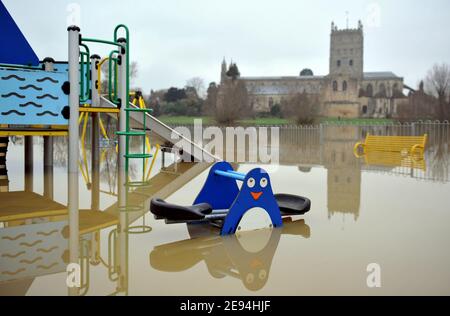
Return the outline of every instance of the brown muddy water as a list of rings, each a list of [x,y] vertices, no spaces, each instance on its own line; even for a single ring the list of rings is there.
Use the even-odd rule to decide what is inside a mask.
[[[312,201],[311,211],[303,216],[286,219],[283,228],[248,232],[222,238],[216,229],[203,225],[167,224],[157,220],[148,212],[151,196],[162,196],[172,203],[191,205],[207,176],[209,165],[182,163],[170,166],[172,157],[168,155],[163,169],[161,155],[157,159],[150,187],[138,188],[132,193],[133,208],[127,211],[117,210],[116,156],[114,148],[106,148],[100,171],[100,188],[88,187],[80,174],[80,208],[84,210],[80,220],[81,270],[81,286],[78,295],[382,295],[450,294],[450,150],[450,130],[447,125],[424,124],[416,127],[380,127],[330,126],[303,128],[283,128],[280,133],[280,165],[268,166],[274,192],[295,194],[309,197]],[[68,295],[66,266],[68,255],[67,216],[55,213],[47,217],[44,212],[29,218],[5,220],[0,224],[0,295]],[[44,190],[45,175],[42,160],[42,139],[36,137],[34,145],[34,175],[31,193],[29,179],[24,174],[24,147],[22,138],[11,138],[8,147],[7,165],[9,184],[1,188],[0,199],[2,213],[63,209],[67,202],[66,139],[55,140],[53,196]],[[382,134],[429,134],[429,140],[423,160],[412,160],[408,157],[388,155],[356,159],[352,148],[367,132]],[[367,286],[368,266],[371,262],[380,265],[381,287],[371,288]],[[245,172],[255,168],[255,164],[237,163],[237,171]],[[140,164],[132,165],[132,175],[139,178]],[[92,195],[100,189],[98,202]],[[17,194],[15,201],[6,195]]]

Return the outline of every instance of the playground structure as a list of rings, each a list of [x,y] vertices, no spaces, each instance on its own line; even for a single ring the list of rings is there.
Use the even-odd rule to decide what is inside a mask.
[[[68,136],[68,211],[72,232],[79,230],[79,174],[80,170],[88,189],[99,182],[99,165],[102,158],[99,147],[100,131],[105,139],[109,139],[100,116],[103,112],[118,119],[118,128],[114,135],[118,138],[117,148],[118,208],[122,213],[141,209],[142,205],[134,205],[128,202],[128,194],[140,186],[148,186],[151,173],[155,160],[148,135],[151,131],[171,143],[175,137],[183,151],[183,155],[202,160],[206,154],[214,161],[220,160],[151,116],[152,109],[146,108],[141,93],[130,91],[130,34],[126,25],[120,24],[114,28],[112,40],[85,37],[78,26],[68,26],[68,62],[56,62],[51,58],[45,58],[41,63],[4,6],[1,9],[3,28],[14,45],[15,55],[3,52],[0,56],[0,71],[1,87],[0,136],[25,136],[25,168],[28,174],[32,173],[33,157],[33,136],[44,136],[44,163],[50,174],[53,154],[52,136]],[[211,174],[222,177],[221,182],[215,183],[211,176],[195,203],[201,205],[200,210],[192,209],[188,211],[204,212],[209,221],[224,218],[223,234],[235,233],[244,214],[250,209],[248,201],[232,204],[235,198],[249,198],[244,194],[239,194],[235,180],[244,181],[243,189],[250,185],[247,181],[259,181],[259,175],[266,173],[260,169],[252,171],[252,176],[240,175],[234,172],[223,162],[214,166]],[[273,196],[269,176],[262,178],[270,184],[262,188],[271,192],[260,197],[253,196],[254,206],[262,208],[269,214],[272,226],[277,227],[281,225],[280,205],[295,205],[293,213],[298,214],[309,200],[303,198],[297,199],[284,195]],[[89,118],[91,120],[92,138],[91,158],[92,182],[90,178],[85,142]],[[131,179],[129,169],[131,160],[142,160],[142,179]],[[106,45],[112,48],[105,58],[91,53],[91,44]],[[108,67],[107,91],[102,91],[101,66],[106,63]],[[131,138],[139,138],[143,141],[140,151],[131,153]],[[222,210],[222,214],[206,214],[208,204],[215,210]],[[79,249],[75,236],[71,236],[74,243],[72,249]],[[217,195],[224,187],[228,194],[221,196]],[[176,212],[172,211],[168,216],[171,220]],[[138,128],[132,128],[132,121],[138,124]],[[80,163],[80,137],[82,159]],[[225,216],[224,210],[232,210]],[[77,262],[74,254],[71,262]],[[221,166],[228,169],[215,170]],[[212,201],[209,196],[216,196]]]
[[[121,24],[116,27],[110,40],[83,37],[78,26],[68,26],[68,61],[57,62],[51,58],[39,59],[2,2],[0,0],[0,30],[9,48],[0,50],[0,164],[1,198],[3,206],[0,211],[0,221],[7,226],[10,221],[27,220],[47,216],[68,216],[69,258],[65,263],[79,263],[83,249],[80,236],[107,227],[117,225],[117,244],[126,245],[127,234],[134,229],[128,225],[131,211],[136,214],[146,206],[142,199],[135,199],[138,189],[148,187],[159,144],[151,145],[149,135],[158,137],[165,142],[182,141],[186,144],[183,148],[188,155],[201,159],[200,155],[210,155],[201,148],[152,116],[150,109],[146,108],[141,93],[130,91],[129,61],[130,34],[127,26]],[[117,148],[117,200],[114,211],[94,212],[100,210],[100,163],[103,158],[100,142],[101,135]],[[67,206],[54,201],[53,157],[54,137],[68,137],[68,168]],[[8,138],[12,136],[24,137],[25,190],[18,192],[9,192],[6,166],[8,147]],[[44,195],[33,193],[33,137],[44,137],[43,159],[44,163]],[[80,173],[92,193],[92,209],[87,212],[79,210],[79,177]],[[118,128],[114,135],[107,135],[101,115],[109,115],[118,121]],[[131,179],[129,168],[132,160],[142,160],[142,178]],[[110,53],[103,58],[91,52],[90,45],[106,45],[111,47]],[[101,68],[104,63],[108,68],[107,91],[101,91]],[[91,167],[88,163],[86,143],[89,120],[91,132]],[[131,138],[141,138],[142,148],[136,152],[131,151]],[[150,228],[144,224],[133,228],[146,232]],[[14,201],[29,201],[29,205],[18,203]],[[178,174],[172,178],[177,181]]]
[[[211,168],[205,183],[195,200],[192,206],[187,207],[170,204],[160,199],[152,199],[151,204],[151,211],[157,219],[164,219],[169,224],[187,222],[209,223],[221,229],[221,235],[233,234],[238,231],[265,228],[276,228],[282,226],[282,217],[302,215],[309,211],[311,206],[311,201],[304,197],[285,194],[274,194],[270,178],[267,172],[260,168],[256,168],[245,174],[234,171],[230,163],[224,161],[215,163]],[[237,185],[237,181],[242,182],[241,188]]]
[[[0,32],[6,36],[5,42],[10,43],[8,50],[0,50],[0,198],[2,202],[0,208],[0,236],[9,242],[2,242],[2,251],[12,256],[3,258],[0,284],[64,271],[69,263],[80,264],[83,277],[81,287],[68,289],[71,295],[86,294],[88,290],[89,266],[102,264],[107,268],[109,280],[117,283],[117,292],[126,292],[127,286],[128,234],[149,232],[151,228],[146,224],[143,215],[150,208],[149,199],[155,196],[166,198],[209,167],[209,164],[195,163],[174,164],[178,169],[173,172],[151,176],[159,148],[158,142],[181,143],[185,154],[201,161],[205,156],[215,161],[220,160],[152,116],[151,110],[146,108],[141,93],[130,91],[129,75],[130,35],[126,25],[118,25],[114,30],[112,39],[107,40],[84,37],[77,26],[69,26],[68,31],[68,61],[56,61],[51,58],[39,59],[0,0]],[[103,211],[100,207],[100,165],[106,153],[102,145],[102,137],[106,147],[112,147],[117,155],[117,194],[117,202]],[[68,168],[67,205],[54,200],[54,137],[67,137],[68,143]],[[6,163],[8,156],[9,137],[18,137],[24,138],[24,191],[9,191]],[[34,192],[33,187],[34,160],[33,137],[43,137],[44,191],[42,195]],[[91,208],[80,210],[79,201],[80,174],[91,194]],[[100,254],[100,232],[104,229],[111,229],[108,238],[108,259],[103,259]],[[102,119],[107,115],[118,121],[117,131],[109,136]],[[139,178],[132,178],[129,171],[132,160],[142,160],[142,173]],[[110,53],[104,57],[91,53],[91,44],[112,46]],[[101,91],[101,65],[108,67],[107,90]],[[140,144],[137,152],[132,152],[130,145],[134,137]],[[88,162],[88,129],[92,130],[90,140],[91,163]],[[219,223],[225,214],[215,214],[216,220],[207,223]],[[59,238],[46,238],[45,244],[40,244],[43,237],[58,234]],[[269,202],[274,207],[273,196]],[[44,251],[39,257],[34,254]],[[161,152],[169,150],[161,147]]]

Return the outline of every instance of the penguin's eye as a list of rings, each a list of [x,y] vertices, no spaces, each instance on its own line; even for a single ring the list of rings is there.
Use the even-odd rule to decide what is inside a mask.
[[[249,178],[247,182],[247,186],[250,188],[253,188],[255,185],[255,179],[253,178]]]
[[[265,188],[267,186],[268,182],[267,178],[263,178],[265,177],[261,178],[260,182],[260,186],[263,188]]]

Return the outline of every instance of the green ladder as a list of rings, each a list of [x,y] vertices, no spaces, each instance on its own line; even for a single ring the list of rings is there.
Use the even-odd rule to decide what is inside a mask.
[[[127,99],[125,111],[126,119],[126,131],[117,131],[116,135],[126,137],[126,148],[124,156],[125,158],[126,182],[128,186],[135,186],[148,185],[148,183],[145,179],[145,172],[146,160],[153,157],[151,153],[146,153],[146,133],[147,129],[146,122],[146,113],[152,113],[152,109],[130,107],[130,103],[128,99],[130,92],[130,79],[129,68],[130,64],[129,62],[130,50],[129,31],[126,25],[121,24],[116,27],[114,31],[114,43],[119,43],[118,34],[118,30],[122,28],[126,33],[126,64],[127,68],[126,81],[126,93]],[[110,53],[109,74],[109,95],[111,100],[115,103],[117,102],[117,75],[114,76],[114,80],[111,77],[113,70],[116,66],[113,62],[118,63],[112,56],[119,51],[113,51]],[[129,167],[131,159],[143,159],[143,181],[139,182],[132,182],[129,178]],[[141,112],[143,115],[143,124],[142,131],[134,130],[130,129],[130,112]],[[142,152],[136,153],[130,153],[130,137],[142,137],[143,143]],[[112,93],[112,82],[114,81],[115,91],[114,96]]]
[[[124,155],[125,159],[125,168],[127,172],[127,185],[131,187],[135,187],[148,185],[148,181],[145,181],[146,169],[146,160],[153,157],[153,155],[149,153],[146,153],[146,136],[147,127],[146,114],[154,111],[151,109],[139,107],[130,107],[129,102],[127,102],[127,107],[124,109],[126,114],[126,130],[115,132],[119,136],[126,136],[126,150]],[[142,181],[136,182],[130,181],[128,173],[130,161],[132,159],[142,159],[142,172],[143,176]],[[143,119],[142,130],[134,130],[130,128],[130,112],[139,112],[143,114]],[[142,137],[142,151],[137,153],[130,153],[130,137]],[[142,98],[141,94],[136,92],[136,98]]]

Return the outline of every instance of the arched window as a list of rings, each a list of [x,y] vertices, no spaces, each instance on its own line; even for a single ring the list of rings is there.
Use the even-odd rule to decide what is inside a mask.
[[[368,107],[365,105],[362,107],[362,112],[363,114],[367,114]]]
[[[345,91],[347,90],[347,82],[345,81],[343,81],[342,86],[342,90]]]
[[[378,96],[382,97],[386,97],[387,96],[386,91],[386,87],[384,83],[381,83],[378,88]]]
[[[352,58],[349,62],[349,66],[353,66],[353,61]]]
[[[337,81],[333,81],[333,91],[338,91],[338,85]]]
[[[341,65],[341,60],[337,60],[337,67],[340,67]]]
[[[366,89],[366,93],[367,97],[372,97],[373,95],[373,88],[372,84],[368,84]]]

